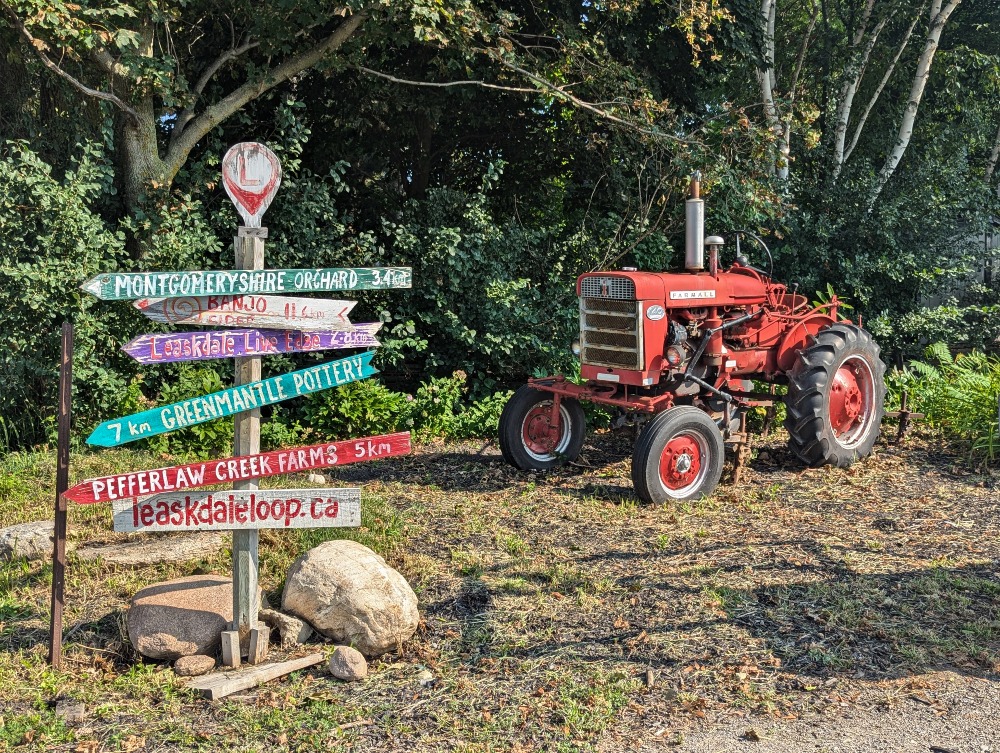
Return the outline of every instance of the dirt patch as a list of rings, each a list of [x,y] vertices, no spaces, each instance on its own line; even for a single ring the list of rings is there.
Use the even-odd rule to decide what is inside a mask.
[[[418,591],[423,624],[402,654],[374,661],[368,681],[358,686],[339,686],[318,670],[253,692],[236,704],[208,705],[176,690],[169,672],[148,674],[147,707],[122,690],[122,678],[136,673],[114,627],[133,580],[117,582],[113,571],[79,571],[68,599],[90,598],[75,614],[69,655],[78,663],[61,688],[68,695],[110,693],[105,715],[88,729],[115,739],[169,728],[178,748],[197,747],[207,734],[219,749],[299,749],[336,744],[352,750],[498,750],[665,749],[719,726],[729,738],[682,750],[729,750],[724,744],[761,746],[782,738],[770,725],[808,725],[819,719],[850,726],[849,713],[930,721],[939,693],[992,692],[1000,649],[1000,585],[995,568],[1000,550],[1000,477],[976,472],[932,441],[915,438],[904,448],[879,445],[876,456],[849,469],[802,469],[787,455],[780,434],[760,443],[740,486],[723,485],[712,499],[692,504],[650,507],[636,504],[629,479],[630,435],[605,433],[589,436],[581,461],[547,473],[519,473],[504,464],[493,442],[419,447],[413,456],[336,469],[339,484],[363,483],[366,498],[380,501],[364,519],[366,530],[399,529],[398,544],[385,553]],[[42,574],[29,568],[14,581],[16,602],[25,606],[0,634],[9,656],[29,654],[28,667],[0,666],[0,679],[35,684],[45,591]],[[262,564],[286,545],[280,534],[262,536]],[[261,577],[273,601],[280,592],[282,572],[271,568]],[[36,701],[4,692],[23,712],[37,708]],[[764,742],[731,740],[753,725]],[[84,689],[78,675],[95,672],[100,681]],[[222,560],[198,564],[203,570],[225,568]]]

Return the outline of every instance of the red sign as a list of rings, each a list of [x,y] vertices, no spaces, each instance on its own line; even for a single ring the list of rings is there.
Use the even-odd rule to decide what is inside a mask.
[[[239,456],[190,464],[89,479],[69,489],[64,496],[80,504],[89,504],[118,499],[129,498],[216,484],[225,484],[268,476],[278,475],[408,454],[411,450],[410,432],[403,432],[281,450],[259,454]]]
[[[277,157],[264,145],[254,142],[243,142],[235,145],[228,150],[222,162],[222,172],[224,188],[236,206],[247,227],[260,227],[261,217],[269,206],[277,190],[281,180],[281,168]]]

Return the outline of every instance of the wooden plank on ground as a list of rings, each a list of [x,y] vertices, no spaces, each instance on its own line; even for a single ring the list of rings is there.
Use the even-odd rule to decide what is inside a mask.
[[[324,654],[315,653],[300,658],[250,667],[233,671],[218,672],[194,678],[188,682],[187,687],[198,692],[205,698],[215,700],[239,691],[248,689],[299,670],[320,664],[324,661]]]

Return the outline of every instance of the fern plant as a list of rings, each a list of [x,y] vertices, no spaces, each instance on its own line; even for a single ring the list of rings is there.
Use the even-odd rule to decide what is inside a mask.
[[[924,413],[927,423],[941,429],[947,436],[967,442],[971,457],[990,463],[1000,460],[1000,413],[997,408],[1000,397],[1000,358],[977,351],[953,357],[946,344],[938,342],[926,347],[924,361],[914,361],[901,371],[895,372],[889,382],[891,398],[896,401],[903,390],[908,391],[914,406]]]

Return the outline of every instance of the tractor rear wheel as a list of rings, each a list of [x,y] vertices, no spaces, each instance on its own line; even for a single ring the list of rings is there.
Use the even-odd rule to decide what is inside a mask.
[[[581,452],[586,430],[586,422],[583,408],[577,400],[564,397],[560,400],[558,428],[552,425],[552,395],[525,384],[513,394],[502,412],[499,423],[499,444],[503,456],[508,463],[522,470],[543,470],[577,458]]]
[[[869,455],[878,436],[883,413],[886,390],[884,379],[885,366],[880,359],[880,349],[867,331],[850,324],[833,324],[820,331],[812,344],[800,351],[796,363],[789,374],[785,426],[789,433],[789,447],[799,459],[811,466],[830,465],[845,467]]]
[[[722,434],[710,416],[700,409],[689,406],[677,406],[664,411],[650,421],[639,436],[633,453],[632,477],[635,490],[640,499],[650,503],[690,500],[711,494],[719,483],[724,461],[724,446]]]

